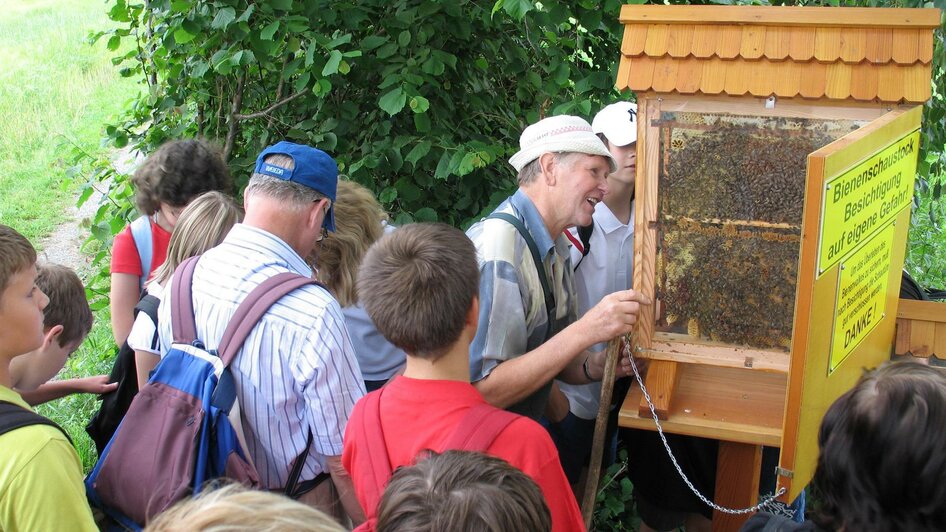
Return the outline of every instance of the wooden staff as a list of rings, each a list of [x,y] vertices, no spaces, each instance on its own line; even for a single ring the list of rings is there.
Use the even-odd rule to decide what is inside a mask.
[[[599,480],[605,438],[614,385],[617,362],[620,355],[621,337],[610,340],[608,345],[606,361],[603,374],[599,408],[596,420],[588,474],[582,504],[582,513],[585,527],[590,530],[592,521]]]

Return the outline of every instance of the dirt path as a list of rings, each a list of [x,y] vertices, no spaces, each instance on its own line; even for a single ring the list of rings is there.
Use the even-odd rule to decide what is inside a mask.
[[[68,220],[60,225],[47,237],[40,242],[41,249],[40,256],[44,261],[68,266],[79,272],[86,270],[90,264],[90,257],[81,253],[81,248],[89,234],[88,228],[92,218],[102,202],[103,196],[96,192],[83,205],[80,210],[75,207],[75,197],[67,209]],[[116,152],[113,163],[118,170],[123,173],[131,173],[140,161],[141,156],[128,150],[121,150]],[[105,190],[108,185],[102,184],[99,189]]]

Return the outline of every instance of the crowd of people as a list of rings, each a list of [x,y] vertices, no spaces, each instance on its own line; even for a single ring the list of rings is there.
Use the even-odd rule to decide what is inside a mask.
[[[116,236],[112,257],[111,319],[116,344],[127,344],[133,389],[143,389],[175,341],[171,295],[176,267],[197,256],[191,286],[194,321],[203,348],[214,351],[241,302],[266,280],[287,272],[320,280],[296,289],[270,307],[250,332],[231,367],[248,457],[258,476],[258,490],[229,485],[206,490],[149,519],[148,530],[345,530],[585,530],[576,499],[585,481],[609,340],[631,332],[648,297],[632,288],[637,124],[636,105],[624,102],[604,107],[591,123],[574,116],[551,116],[527,127],[510,162],[518,175],[518,191],[465,232],[441,223],[416,223],[394,228],[368,188],[340,178],[334,158],[318,148],[282,141],[260,152],[240,206],[231,197],[232,178],[215,148],[204,140],[170,142],[151,155],[135,173],[136,202],[143,215]],[[12,227],[0,226],[0,530],[96,530],[104,517],[90,509],[76,452],[64,432],[28,407],[73,392],[114,393],[118,384],[101,377],[64,381],[51,380],[91,329],[92,317],[80,279],[67,267],[38,263],[34,247]],[[781,521],[759,513],[746,529],[861,530],[936,530],[946,525],[943,454],[937,451],[946,425],[946,377],[939,370],[914,363],[890,364],[868,374],[827,412],[819,440],[821,452],[813,485],[824,500],[812,520]],[[650,433],[622,433],[634,457],[630,471],[643,530],[709,529],[710,509],[688,501]],[[680,438],[674,450],[697,461],[707,444]],[[615,369],[618,379],[632,375],[631,361],[623,358]],[[139,311],[145,297],[158,307],[156,314]],[[278,493],[291,481],[295,500]]]

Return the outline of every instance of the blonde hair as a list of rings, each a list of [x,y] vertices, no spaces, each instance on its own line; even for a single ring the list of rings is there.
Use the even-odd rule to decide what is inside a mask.
[[[316,509],[278,494],[264,491],[250,490],[238,484],[232,484],[216,489],[205,489],[198,497],[181,501],[156,517],[144,529],[148,532],[281,532],[341,532],[345,530],[329,516]]]
[[[382,222],[388,218],[370,189],[351,181],[339,181],[335,206],[336,231],[328,233],[317,251],[317,265],[320,279],[333,293],[342,307],[356,305],[358,301],[356,286],[358,269],[369,247],[383,235]],[[310,263],[314,262],[310,255]]]
[[[213,191],[202,194],[192,201],[182,212],[172,233],[168,248],[166,260],[155,273],[154,280],[163,285],[172,275],[177,266],[186,259],[203,253],[219,244],[233,226],[242,219],[242,210],[231,197],[219,192]]]

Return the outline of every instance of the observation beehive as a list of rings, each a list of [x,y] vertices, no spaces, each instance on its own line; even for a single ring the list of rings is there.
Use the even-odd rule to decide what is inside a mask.
[[[651,360],[646,381],[666,431],[721,440],[716,502],[745,507],[755,502],[761,445],[781,447],[778,482],[790,500],[800,492],[813,473],[818,423],[829,404],[855,382],[863,369],[890,357],[919,137],[920,105],[929,98],[934,30],[940,23],[939,9],[907,9],[628,5],[622,8],[623,37],[617,87],[635,91],[638,104],[638,164],[636,198],[634,286],[660,303],[643,309],[634,344],[635,356]],[[623,426],[654,429],[648,406],[635,386],[624,403],[619,421]],[[715,513],[714,529],[737,529],[741,519]]]

